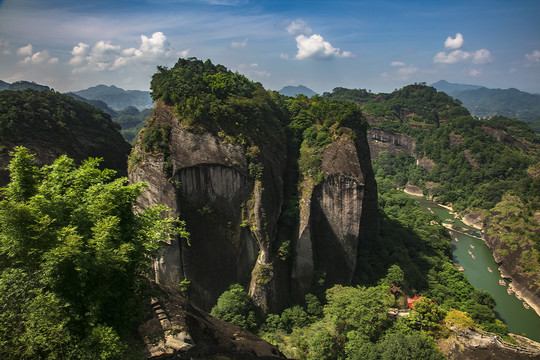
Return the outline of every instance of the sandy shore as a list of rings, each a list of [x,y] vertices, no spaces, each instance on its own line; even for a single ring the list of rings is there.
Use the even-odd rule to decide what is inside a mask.
[[[424,196],[424,195],[421,189],[415,186],[409,185],[408,185],[402,190],[407,194],[415,196]]]

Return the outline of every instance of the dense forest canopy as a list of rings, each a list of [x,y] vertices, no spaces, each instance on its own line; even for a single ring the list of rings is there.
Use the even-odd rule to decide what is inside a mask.
[[[70,96],[47,90],[39,92],[31,89],[20,91],[5,90],[0,92],[0,135],[14,139],[28,136],[32,133],[42,131],[61,131],[67,125],[71,126],[93,128],[91,127],[118,128],[112,121],[109,115],[89,104],[75,100]]]
[[[130,336],[131,326],[139,320],[146,280],[145,274],[160,240],[167,240],[172,234],[187,236],[182,223],[168,216],[168,209],[163,206],[156,206],[139,213],[132,211],[135,202],[145,184],[127,185],[127,178],[115,178],[114,170],[98,170],[99,159],[89,159],[77,167],[72,159],[62,156],[51,165],[38,168],[33,164],[33,157],[25,148],[19,147],[13,151],[13,159],[9,167],[11,182],[2,192],[0,203],[0,354],[7,359],[63,358],[76,359],[118,359],[126,356],[127,347],[124,339]]]

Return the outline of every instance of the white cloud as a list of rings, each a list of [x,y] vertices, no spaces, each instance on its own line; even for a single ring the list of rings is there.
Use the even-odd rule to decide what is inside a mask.
[[[390,66],[395,67],[401,67],[406,66],[406,63],[399,61],[393,61],[390,65]]]
[[[243,48],[247,46],[248,40],[247,38],[242,41],[233,41],[230,43],[230,47],[233,48]]]
[[[74,49],[70,52],[73,56],[74,57],[70,59],[69,64],[72,65],[79,65],[83,63],[88,53],[89,45],[86,44],[81,42],[77,45],[72,48]]]
[[[471,54],[462,50],[455,50],[449,53],[441,52],[440,52],[436,54],[433,60],[435,63],[452,64],[470,59],[471,58]]]
[[[485,49],[476,50],[472,52],[466,51],[459,49],[463,46],[464,40],[461,33],[456,33],[456,38],[448,37],[445,42],[445,49],[455,49],[449,52],[442,51],[436,54],[433,59],[433,63],[449,64],[453,64],[461,62],[470,61],[475,64],[483,64],[493,62],[493,58],[489,50]]]
[[[51,58],[48,51],[46,50],[42,50],[26,57],[18,63],[25,65],[37,65],[45,63],[54,64],[58,63],[58,58],[54,57],[55,58]]]
[[[471,71],[469,73],[470,76],[475,77],[480,75],[481,73],[481,71],[477,69],[471,69]]]
[[[271,74],[268,72],[264,70],[260,70],[258,64],[256,63],[252,63],[254,64],[239,64],[237,68],[237,71],[245,76],[249,78],[269,78]]]
[[[409,77],[409,76],[418,72],[418,68],[411,65],[409,66],[402,67],[396,71],[401,78],[408,79]]]
[[[493,61],[493,59],[489,50],[485,49],[479,49],[481,50],[477,50],[472,54],[473,60],[472,58],[472,62],[476,64],[480,64],[489,63]]]
[[[329,42],[324,40],[322,36],[318,34],[313,34],[312,28],[308,26],[306,22],[301,19],[298,19],[291,22],[286,29],[289,34],[295,37],[297,48],[298,49],[297,54],[292,58],[297,60],[316,59],[346,58],[353,57],[352,51],[340,51],[340,48],[336,48]],[[280,57],[285,60],[289,60],[291,58],[286,54],[281,54]]]
[[[313,32],[311,28],[312,27],[309,27],[305,21],[301,19],[297,19],[297,20],[292,21],[286,29],[289,34],[293,36],[304,35],[310,36]]]
[[[338,57],[346,58],[348,57],[352,57],[352,53],[349,51],[340,52],[340,49],[334,47],[320,35],[314,34],[308,37],[304,35],[298,35],[296,39],[298,51],[294,58],[298,60],[313,59],[328,59]]]
[[[118,45],[112,45],[110,41],[99,41],[89,50],[89,45],[81,43],[73,47],[72,54],[73,56],[68,63],[75,66],[72,73],[78,73],[92,71],[102,71],[115,70],[133,64],[146,64],[155,63],[168,58],[180,56],[185,57],[189,50],[185,50],[181,52],[174,51],[166,37],[162,32],[156,32],[150,37],[143,35],[140,36],[141,44],[138,48],[129,48],[123,49]]]
[[[445,48],[450,49],[457,49],[461,48],[464,42],[464,41],[463,37],[461,33],[456,33],[456,34],[455,38],[448,37],[445,42]]]
[[[25,46],[18,49],[17,51],[17,55],[24,56],[28,56],[32,55],[33,51],[33,48],[31,44],[29,44]]]
[[[540,64],[540,50],[535,50],[529,54],[526,54],[525,56],[529,63],[532,64]]]

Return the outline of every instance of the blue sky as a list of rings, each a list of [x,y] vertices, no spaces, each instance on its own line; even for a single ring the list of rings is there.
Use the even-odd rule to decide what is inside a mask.
[[[10,82],[25,79],[48,85],[60,91],[78,90],[99,84],[115,85],[127,89],[147,89],[157,65],[172,66],[179,57],[195,57],[224,65],[262,83],[266,88],[278,90],[286,85],[304,85],[320,93],[339,87],[370,89],[374,92],[388,92],[414,82],[432,83],[442,79],[452,82],[476,84],[494,88],[514,88],[540,94],[540,0],[499,1],[457,0],[451,2],[390,0],[383,1],[341,0],[330,1],[210,0],[100,0],[96,1],[52,0],[0,0],[0,79]]]

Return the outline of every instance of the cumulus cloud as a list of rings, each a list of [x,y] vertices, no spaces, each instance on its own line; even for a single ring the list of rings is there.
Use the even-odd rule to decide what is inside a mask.
[[[391,68],[392,66],[398,69],[391,73],[387,72],[381,73],[381,76],[385,78],[396,78],[402,80],[409,80],[411,75],[415,74],[419,71],[418,67],[399,61],[394,61],[390,63]]]
[[[18,49],[17,51],[17,55],[24,56],[28,56],[32,55],[33,51],[33,48],[31,44],[29,44],[25,46]]]
[[[239,64],[237,68],[237,71],[242,74],[249,78],[269,78],[271,74],[268,72],[264,70],[259,69],[259,67],[257,63],[253,63],[251,64]]]
[[[467,60],[471,58],[471,54],[462,50],[455,50],[449,53],[447,53],[442,51],[436,54],[433,60],[435,63],[452,64],[463,61]]]
[[[109,41],[99,41],[90,49],[89,44],[80,43],[73,47],[71,54],[74,56],[70,59],[69,64],[74,66],[73,73],[93,71],[102,71],[115,70],[126,66],[130,64],[148,64],[157,62],[166,58],[180,56],[184,57],[188,54],[188,49],[181,52],[174,51],[166,37],[162,32],[154,32],[151,37],[140,35],[141,43],[138,48],[129,48],[123,49],[118,45],[114,45]]]
[[[461,48],[464,42],[464,41],[463,37],[461,33],[456,33],[456,34],[455,38],[448,37],[445,42],[445,48],[455,50],[453,49],[457,49]]]
[[[242,41],[233,41],[230,43],[230,47],[233,48],[243,48],[247,46],[248,40],[247,38]]]
[[[46,50],[42,50],[26,57],[18,63],[25,65],[37,65],[46,63],[50,64],[54,64],[58,63],[58,58],[55,57],[51,58],[48,51]]]
[[[334,47],[320,35],[314,34],[308,37],[304,35],[300,35],[296,37],[298,51],[295,57],[296,60],[313,59],[327,59],[335,57],[349,57],[352,55],[349,51],[340,52],[340,49]]]
[[[477,50],[472,54],[473,60],[472,58],[472,62],[476,64],[480,64],[489,63],[493,61],[493,59],[489,50],[485,49],[479,49],[481,50]]]
[[[480,75],[481,73],[481,71],[477,69],[471,69],[469,73],[470,76],[475,77]]]
[[[288,25],[286,29],[289,34],[293,36],[304,35],[308,35],[306,36],[312,35],[313,31],[312,31],[311,27],[309,27],[305,21],[301,19],[298,19],[293,21]]]
[[[338,48],[334,47],[330,42],[324,40],[322,36],[318,34],[314,34],[311,28],[302,19],[298,19],[291,22],[286,29],[289,34],[295,37],[297,48],[298,49],[297,54],[292,58],[296,60],[319,59],[344,58],[352,57],[354,55],[349,51],[342,51]],[[287,60],[291,58],[286,54],[280,54],[281,58]]]
[[[445,48],[454,50],[449,52],[441,51],[436,54],[433,59],[433,63],[450,64],[454,64],[456,63],[470,61],[475,64],[483,64],[492,62],[493,58],[489,50],[485,49],[476,50],[471,52],[460,49],[465,41],[461,33],[457,33],[455,38],[448,37],[445,42]]]
[[[540,64],[540,50],[535,50],[530,53],[531,54],[526,54],[525,57],[528,60],[529,64],[536,64],[536,65]]]
[[[89,45],[82,42],[72,48],[71,54],[74,56],[70,59],[69,64],[72,65],[78,65],[82,64],[85,60],[86,55],[87,56],[89,48]]]

